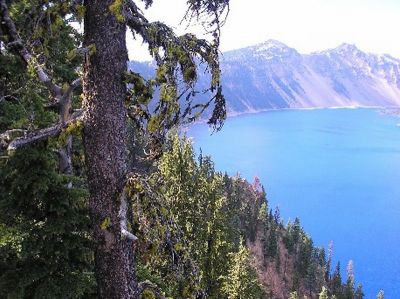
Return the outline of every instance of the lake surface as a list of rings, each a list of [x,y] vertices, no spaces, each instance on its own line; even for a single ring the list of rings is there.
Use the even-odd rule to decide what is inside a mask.
[[[244,177],[252,181],[255,175],[259,177],[266,189],[270,208],[278,206],[285,221],[299,217],[304,228],[312,237],[316,245],[327,247],[330,241],[334,241],[334,258],[341,261],[342,275],[345,275],[347,262],[353,259],[356,281],[363,283],[366,298],[375,298],[380,289],[384,289],[386,298],[393,299],[400,298],[400,125],[400,118],[380,113],[378,109],[323,109],[321,110],[294,110],[274,111],[236,117],[228,119],[221,131],[210,136],[210,131],[206,125],[196,124],[189,130],[188,135],[194,138],[195,147],[212,156],[218,170],[227,171],[231,176],[238,172]]]

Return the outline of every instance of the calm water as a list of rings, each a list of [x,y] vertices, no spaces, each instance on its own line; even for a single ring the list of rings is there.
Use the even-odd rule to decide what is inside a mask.
[[[400,125],[400,118],[381,114],[378,110],[366,109],[326,109],[322,110],[293,110],[269,112],[232,118],[227,121],[222,131],[211,136],[207,126],[203,125],[194,125],[187,135],[194,137],[196,149],[202,147],[203,153],[212,155],[218,169],[233,175],[238,172],[244,177],[250,180],[255,176],[259,176],[266,189],[270,207],[278,206],[285,220],[299,217],[306,231],[310,233],[316,245],[326,247],[332,239],[334,241],[334,258],[341,261],[344,275],[348,260],[353,260],[356,280],[363,283],[366,298],[375,298],[380,288],[385,290],[385,298],[394,299],[400,298]]]

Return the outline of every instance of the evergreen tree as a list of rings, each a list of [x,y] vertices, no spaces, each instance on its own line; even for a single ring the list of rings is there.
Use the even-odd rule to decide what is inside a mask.
[[[330,276],[332,264],[333,248],[333,241],[330,241],[329,245],[328,246],[328,255],[326,267],[325,276],[325,280],[328,281],[332,278]]]
[[[82,127],[85,161],[87,169],[87,183],[89,191],[89,206],[94,249],[95,267],[99,296],[107,298],[138,298],[142,288],[137,282],[132,249],[137,238],[129,231],[130,219],[127,196],[128,172],[135,169],[128,169],[127,142],[127,114],[149,139],[149,158],[159,156],[166,131],[181,121],[191,122],[213,102],[215,107],[211,113],[209,123],[219,129],[225,116],[225,108],[220,81],[218,54],[220,23],[219,18],[226,10],[229,0],[207,1],[188,1],[187,19],[207,18],[208,31],[213,32],[211,42],[198,39],[192,34],[176,36],[171,28],[159,22],[149,22],[134,1],[109,0],[105,1],[12,1],[0,0],[1,51],[16,57],[25,68],[25,72],[35,76],[38,82],[35,88],[43,91],[43,96],[35,111],[50,109],[55,111],[45,128],[32,126],[37,114],[30,113],[26,124],[7,129],[1,136],[1,146],[9,154],[22,148],[59,135],[64,131],[69,132],[74,127]],[[157,77],[153,80],[147,81],[139,74],[133,72],[127,73],[126,31],[128,27],[146,42],[158,66]],[[197,61],[208,63],[211,78],[209,90],[214,96],[206,103],[193,105],[191,98],[195,93],[194,88],[197,77]],[[59,156],[59,169],[66,174],[72,174],[72,137],[65,133],[63,143],[57,149]],[[84,21],[83,47],[79,48],[80,40],[68,51],[54,51],[58,45],[68,43],[73,21]],[[83,104],[75,112],[73,105],[74,94],[78,94],[81,81],[83,88]],[[11,92],[0,96],[13,100],[18,90],[10,83]],[[160,99],[150,104],[155,88],[159,90]],[[76,58],[82,67],[76,67],[70,62]],[[186,107],[180,106],[182,96],[186,97]],[[144,0],[146,8],[152,4],[152,0]],[[129,84],[133,87],[128,93],[127,88]],[[180,77],[184,83],[178,84]]]
[[[195,161],[192,145],[189,141],[179,139],[178,135],[173,135],[170,141],[171,147],[170,151],[164,154],[160,162],[160,170],[164,183],[162,192],[165,196],[165,201],[173,215],[175,220],[182,228],[188,241],[190,256],[197,261],[202,271],[202,276],[201,286],[209,297],[218,297],[220,286],[219,277],[226,274],[227,268],[226,258],[229,252],[234,251],[240,235],[233,231],[236,227],[231,225],[232,213],[237,214],[237,210],[231,211],[231,204],[224,195],[223,188],[223,178],[221,174],[215,172],[213,164],[209,157],[200,156],[198,162]]]
[[[211,41],[201,40],[190,34],[176,36],[170,27],[158,22],[149,22],[133,0],[84,1],[0,0],[0,147],[1,151],[0,175],[0,292],[10,298],[89,298],[95,296],[105,298],[173,297],[178,298],[206,297],[213,298],[261,298],[262,293],[247,245],[262,239],[264,253],[275,265],[278,273],[281,268],[282,239],[295,260],[295,283],[298,289],[307,289],[312,298],[321,284],[316,278],[324,262],[316,251],[311,240],[302,230],[297,219],[286,231],[281,221],[279,209],[269,213],[264,190],[257,179],[252,185],[239,177],[231,178],[216,172],[210,158],[201,156],[196,162],[192,146],[176,136],[166,143],[173,127],[193,121],[206,110],[211,125],[219,129],[225,117],[225,105],[221,87],[218,57],[220,18],[227,10],[228,0],[188,0],[187,19],[207,18],[204,24],[211,33]],[[125,38],[127,27],[144,40],[157,65],[155,77],[148,80],[134,70],[126,71],[127,53]],[[213,97],[206,103],[193,102],[198,69],[197,63],[207,64],[210,77],[209,89]],[[330,283],[340,299],[343,294],[339,269]],[[83,22],[84,27],[83,37],[74,30],[73,22]],[[154,1],[143,0],[147,9]]]
[[[59,298],[63,297],[74,298],[89,297],[94,294],[94,279],[92,272],[91,242],[88,238],[89,222],[87,215],[87,195],[85,191],[77,187],[68,189],[67,184],[71,179],[57,173],[56,158],[52,152],[48,150],[44,143],[35,147],[19,151],[0,168],[0,191],[2,195],[0,201],[0,252],[0,292],[11,297],[24,298]],[[75,186],[79,186],[79,181],[74,181]]]
[[[348,262],[347,271],[347,279],[344,292],[344,295],[346,299],[353,299],[354,297],[354,278],[353,267],[353,263],[351,260]]]
[[[8,151],[1,151],[0,171],[0,292],[3,296],[23,298],[44,298],[67,297],[71,298],[90,297],[95,293],[95,284],[89,227],[87,196],[84,179],[71,175],[72,168],[81,168],[79,157],[72,152],[71,142],[73,130],[57,139],[43,140],[40,134],[58,118],[55,107],[48,105],[48,98],[56,94],[55,90],[49,91],[50,82],[44,82],[48,77],[41,65],[43,61],[54,66],[51,73],[55,81],[72,81],[76,79],[77,60],[66,58],[68,52],[75,48],[79,43],[80,36],[67,22],[58,16],[57,7],[46,7],[45,13],[39,6],[43,4],[39,1],[12,1],[12,21],[7,6],[10,2],[0,1],[1,34],[0,41],[0,131],[6,133],[0,134],[0,150],[8,147]],[[43,51],[42,57],[38,55],[36,63],[21,41],[31,39],[35,46],[35,51]],[[30,147],[22,148],[28,131],[39,131],[35,144]],[[76,99],[66,92],[64,100],[71,109]],[[68,112],[60,118],[65,122]],[[14,30],[16,25],[19,29],[18,36]],[[79,146],[78,142],[74,150]]]
[[[364,294],[362,289],[362,285],[360,284],[359,283],[354,294],[354,298],[357,299],[362,299],[364,298]]]
[[[229,255],[238,251],[241,235],[250,241],[261,221],[259,216],[266,207],[265,194],[260,187],[251,186],[246,182],[240,179],[233,179],[216,172],[213,164],[209,157],[200,156],[196,162],[191,144],[187,139],[180,140],[178,135],[172,135],[169,142],[170,150],[164,154],[159,163],[159,169],[162,176],[162,186],[158,186],[165,197],[164,201],[171,212],[176,222],[182,229],[187,242],[186,246],[190,255],[200,268],[201,274],[200,285],[209,298],[221,298],[222,281],[228,276],[229,267],[227,260]]]
[[[340,262],[338,262],[334,272],[331,279],[330,283],[331,287],[331,291],[332,295],[334,295],[338,298],[342,298],[342,281],[340,271]]]
[[[257,278],[257,274],[255,270],[251,264],[251,260],[247,249],[245,246],[241,245],[238,252],[231,254],[229,270],[229,275],[224,278],[223,286],[223,290],[228,299],[239,299],[262,298],[262,290]]]

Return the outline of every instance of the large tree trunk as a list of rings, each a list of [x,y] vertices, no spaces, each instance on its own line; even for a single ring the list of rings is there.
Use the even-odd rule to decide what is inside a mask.
[[[127,66],[128,59],[125,38],[126,28],[123,20],[118,20],[109,7],[116,0],[85,0],[84,44],[92,51],[85,64],[83,85],[84,93],[84,141],[90,196],[90,207],[95,245],[95,267],[100,298],[138,298],[133,258],[133,245],[131,240],[122,236],[118,214],[120,206],[120,195],[123,190],[126,172],[127,155],[126,144],[126,113],[124,105],[124,99],[126,95],[126,86],[123,79]]]

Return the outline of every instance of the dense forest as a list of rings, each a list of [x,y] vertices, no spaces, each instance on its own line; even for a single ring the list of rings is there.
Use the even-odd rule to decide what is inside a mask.
[[[231,177],[216,170],[210,157],[195,154],[191,142],[179,133],[179,128],[198,119],[202,112],[212,107],[209,122],[216,130],[220,129],[226,114],[218,61],[219,32],[230,3],[226,0],[189,0],[186,17],[189,21],[203,19],[212,37],[210,41],[199,39],[191,34],[176,37],[171,28],[159,22],[149,22],[134,1],[96,1],[0,0],[0,245],[0,298],[280,298],[363,298],[362,287],[355,284],[351,261],[347,267],[348,277],[342,281],[339,263],[332,272],[332,251],[315,247],[311,239],[303,230],[298,219],[285,225],[278,210],[269,208],[265,192],[257,178],[251,184],[239,176]],[[148,80],[133,71],[127,72],[127,55],[125,36],[127,27],[144,40],[157,63],[156,78]],[[202,102],[192,99],[201,92],[195,90],[198,62],[203,63],[210,74],[209,91],[213,95]],[[79,32],[74,24],[84,21],[84,32]],[[144,0],[146,8],[152,4],[152,0]]]
[[[139,176],[132,180],[131,211],[133,216],[132,231],[138,238],[136,250],[138,280],[142,282],[145,290],[142,294],[142,298],[265,298],[319,298],[340,298],[363,298],[361,285],[355,288],[352,270],[348,269],[347,281],[342,283],[339,265],[330,273],[332,257],[321,248],[314,247],[312,240],[303,230],[298,220],[284,225],[277,210],[269,210],[265,192],[257,179],[251,184],[239,176],[231,177],[216,171],[210,158],[201,155],[196,158],[191,142],[174,134],[168,140],[162,157],[152,167],[151,174],[145,181]],[[52,145],[45,141],[21,152],[8,159],[1,169],[1,193],[8,195],[1,199],[1,293],[13,298],[87,298],[96,296],[96,285],[93,266],[93,256],[87,214],[87,193],[83,175],[74,179],[74,188],[69,188],[64,183],[71,179],[57,173],[57,157],[51,149]],[[105,221],[102,226],[106,228],[110,224]]]

